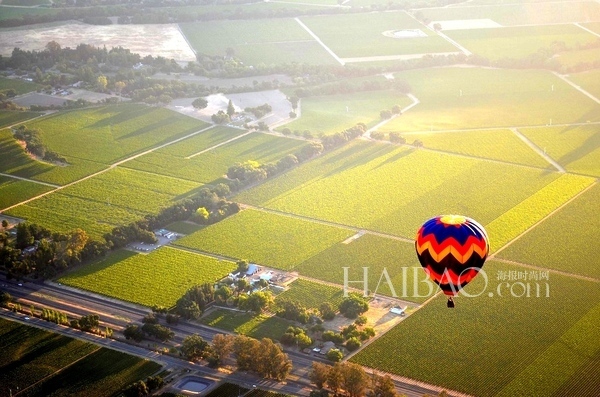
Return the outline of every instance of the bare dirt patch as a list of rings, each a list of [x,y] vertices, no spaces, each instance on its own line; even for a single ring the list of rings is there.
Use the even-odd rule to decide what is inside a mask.
[[[179,61],[194,61],[196,57],[178,28],[177,24],[143,25],[114,25],[100,26],[72,22],[56,26],[38,26],[28,29],[2,29],[0,36],[0,54],[9,56],[15,46],[23,50],[42,50],[48,42],[53,40],[57,42],[63,47],[69,47],[73,48],[82,43],[100,47],[105,46],[109,49],[113,47],[121,46],[141,55],[161,56]]]

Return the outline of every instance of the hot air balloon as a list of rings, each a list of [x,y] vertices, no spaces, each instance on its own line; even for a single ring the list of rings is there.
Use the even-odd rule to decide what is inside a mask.
[[[431,279],[437,284],[448,298],[447,306],[450,308],[454,307],[453,297],[473,279],[480,272],[489,252],[489,243],[487,234],[484,228],[474,220],[464,216],[454,215],[442,215],[430,219],[423,224],[416,235],[415,246],[418,258],[422,266]]]

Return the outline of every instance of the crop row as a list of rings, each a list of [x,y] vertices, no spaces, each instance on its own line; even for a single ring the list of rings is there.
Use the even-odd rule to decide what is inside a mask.
[[[408,143],[412,143],[416,140],[423,142],[423,146],[427,148],[437,149],[467,155],[509,162],[519,164],[531,165],[536,167],[551,168],[550,164],[525,144],[509,130],[476,130],[469,131],[434,133],[408,133],[404,135]]]
[[[42,193],[43,193],[53,189],[51,187],[26,181],[18,180],[6,177],[0,176],[0,210]]]
[[[518,271],[527,273],[531,270],[492,262],[484,267],[486,278],[481,273],[466,289],[474,298],[458,297],[454,311],[446,309],[443,295],[435,299],[353,357],[352,361],[383,371],[394,373],[478,396],[494,396],[507,387],[507,395],[552,395],[560,385],[552,379],[558,377],[564,382],[573,371],[571,365],[576,364],[584,368],[586,361],[590,361],[598,351],[598,341],[588,344],[595,335],[594,326],[600,320],[596,306],[600,296],[596,283],[571,278],[552,273],[548,282],[550,291],[547,298],[545,282],[540,282],[540,297],[536,297],[536,287],[533,283],[530,296],[523,295],[523,286],[515,285],[512,290],[505,281],[497,280],[499,272]],[[571,355],[580,355],[577,360],[553,360],[551,370],[546,365],[554,355],[553,348],[566,353],[561,345],[565,343],[571,347]]]
[[[275,316],[271,317],[264,315],[256,315],[249,313],[243,313],[222,309],[217,309],[212,311],[200,320],[204,324],[228,331],[260,339],[266,337],[277,341],[285,332],[290,323],[284,319]]]
[[[527,230],[530,227],[581,191],[594,182],[591,178],[565,174],[542,188],[485,226],[491,241],[490,241],[492,252],[498,250],[511,240]]]
[[[538,147],[542,148],[551,157],[569,171],[579,173],[600,177],[600,133],[596,126],[578,126],[576,127],[553,127],[522,129],[521,132],[534,142]]]
[[[286,300],[296,302],[307,308],[311,308],[318,309],[321,304],[325,302],[329,302],[336,308],[343,299],[343,292],[341,288],[317,283],[302,279],[298,279],[289,285],[289,289],[278,295],[276,301]]]
[[[299,167],[238,196],[239,201],[252,203],[283,211],[412,238],[424,220],[438,214],[456,213],[470,216],[485,225],[523,200],[556,178],[558,174],[536,169],[521,169],[514,166],[438,153],[400,148],[392,149],[388,145],[357,142]]]
[[[157,305],[170,307],[193,285],[217,281],[235,269],[235,265],[231,262],[223,261],[190,252],[168,247],[163,247],[146,255],[123,251],[118,251],[112,254],[107,258],[77,270],[62,277],[59,281],[64,284],[147,306]]]
[[[203,122],[190,118],[162,108],[154,108],[138,105],[124,104],[120,105],[58,113],[27,124],[28,127],[41,130],[43,143],[50,149],[64,156],[69,161],[73,158],[80,158],[108,164],[142,150],[197,131],[206,126]],[[65,129],[66,124],[69,128]]]
[[[596,241],[597,232],[600,228],[600,219],[597,212],[600,199],[600,185],[596,184],[574,200],[516,241],[500,253],[500,257],[535,265],[598,278],[600,274],[600,264],[596,259],[600,254],[600,247]]]

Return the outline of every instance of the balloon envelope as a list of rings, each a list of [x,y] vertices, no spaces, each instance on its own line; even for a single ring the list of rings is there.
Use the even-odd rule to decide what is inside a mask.
[[[415,246],[419,261],[429,276],[442,290],[447,296],[455,296],[463,288],[478,274],[486,259],[489,252],[489,243],[486,231],[480,224],[470,218],[457,215],[444,215],[435,217],[425,222],[419,230],[416,237]]]

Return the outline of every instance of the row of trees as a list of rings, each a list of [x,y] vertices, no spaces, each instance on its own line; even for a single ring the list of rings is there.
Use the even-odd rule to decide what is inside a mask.
[[[21,124],[14,132],[14,136],[17,140],[25,142],[25,149],[31,154],[45,161],[65,164],[67,163],[66,159],[57,153],[46,148],[41,139],[40,132],[36,129],[31,129]]]
[[[396,391],[394,383],[389,375],[381,376],[374,374],[368,375],[361,366],[350,362],[341,363],[337,363],[333,366],[327,365],[315,361],[309,374],[309,380],[320,390],[310,395],[317,397],[329,395],[324,389],[325,387],[330,390],[336,395],[343,393],[350,397],[401,397]]]

